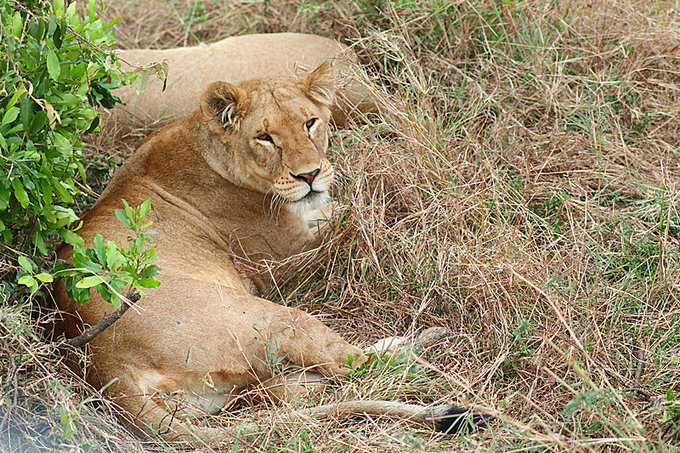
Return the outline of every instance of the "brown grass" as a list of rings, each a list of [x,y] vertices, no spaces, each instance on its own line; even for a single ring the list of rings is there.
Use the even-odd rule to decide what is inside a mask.
[[[168,1],[109,1],[107,17],[123,16],[116,35],[123,46],[173,47],[253,32],[302,31],[333,37],[353,46],[362,63],[357,73],[384,103],[386,112],[334,134],[332,158],[343,177],[336,195],[344,207],[326,246],[310,255],[311,264],[282,283],[270,298],[311,311],[356,344],[365,345],[387,335],[409,335],[435,324],[450,327],[452,334],[423,353],[435,368],[423,373],[408,373],[408,367],[385,367],[338,386],[320,399],[326,402],[352,398],[391,398],[428,403],[450,400],[476,407],[497,417],[490,429],[452,440],[393,420],[342,420],[276,425],[240,444],[249,451],[599,451],[673,451],[680,445],[678,432],[680,379],[680,213],[680,18],[678,1],[641,2],[624,0],[546,2],[438,1],[384,2],[371,0],[250,2]],[[66,375],[47,346],[25,346],[30,336],[0,336],[0,355],[34,353],[31,368],[4,373],[27,381],[26,394],[43,396],[43,402],[76,415],[77,439],[91,439],[101,449],[153,451],[172,448],[132,440],[113,422],[107,405],[96,406],[83,400],[97,395]],[[117,163],[132,150],[137,137],[118,143],[92,142],[93,156]],[[222,415],[212,423],[232,426],[240,419],[262,419],[277,408],[257,407]],[[0,414],[17,414],[4,408],[32,407],[2,396]],[[45,421],[54,436],[61,422]],[[87,417],[105,417],[107,421],[94,423]]]

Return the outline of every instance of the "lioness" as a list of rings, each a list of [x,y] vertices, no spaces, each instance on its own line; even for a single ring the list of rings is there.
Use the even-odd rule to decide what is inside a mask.
[[[350,344],[318,320],[300,310],[279,305],[255,296],[257,285],[232,262],[233,244],[251,260],[284,258],[317,244],[316,228],[310,228],[308,220],[327,204],[334,170],[325,156],[329,138],[328,125],[334,90],[334,69],[328,63],[300,80],[269,78],[234,84],[213,82],[201,96],[200,107],[192,114],[151,134],[116,174],[95,205],[83,217],[81,236],[90,244],[96,233],[122,242],[128,234],[113,214],[123,199],[135,205],[151,197],[153,227],[159,234],[155,236],[161,284],[114,324],[91,342],[91,365],[86,376],[91,384],[106,391],[128,414],[134,426],[149,434],[159,433],[167,438],[192,439],[195,435],[217,439],[219,432],[189,423],[192,416],[219,411],[244,390],[266,386],[274,396],[286,397],[291,391],[266,363],[272,347],[285,364],[301,369],[296,378],[314,382],[318,377],[342,375],[350,371],[346,361],[351,354],[354,367],[367,360],[360,349]],[[353,402],[338,406],[341,411],[392,413],[444,429],[459,422],[460,409],[446,405],[428,409],[419,406],[374,402]],[[91,300],[82,306],[68,299],[62,284],[55,287],[55,298],[65,314],[64,329],[69,338],[80,334],[84,325],[95,325],[111,307],[93,291]],[[61,259],[71,260],[71,247],[65,246],[58,251]]]
[[[147,87],[139,94],[135,85],[121,87],[114,92],[126,105],[116,107],[113,112],[115,121],[131,114],[142,120],[176,120],[184,117],[199,107],[198,102],[203,89],[210,83],[220,80],[236,83],[255,78],[278,77],[294,77],[311,68],[315,68],[325,62],[332,62],[336,66],[346,68],[357,60],[352,50],[334,40],[316,35],[297,33],[273,33],[269,34],[252,34],[227,38],[211,44],[171,49],[129,49],[120,51],[119,56],[125,69],[132,69],[126,66],[141,67],[163,61],[168,64],[168,76],[166,82],[154,76],[149,78]],[[338,103],[331,106],[333,122],[340,127],[345,123],[346,116],[356,110],[365,111],[375,109],[365,90],[357,82],[350,82],[339,89]]]

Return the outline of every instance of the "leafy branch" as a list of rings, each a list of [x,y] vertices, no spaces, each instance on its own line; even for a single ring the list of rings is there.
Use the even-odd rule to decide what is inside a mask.
[[[107,315],[97,324],[88,329],[81,336],[65,341],[66,345],[81,346],[89,341],[121,317],[136,301],[145,296],[141,288],[156,288],[161,284],[155,277],[161,269],[153,263],[157,260],[156,249],[150,236],[157,233],[148,229],[153,222],[143,222],[151,207],[151,199],[147,199],[137,208],[132,207],[123,199],[124,208],[115,211],[115,215],[132,233],[127,238],[126,246],[111,241],[105,241],[100,233],[94,237],[92,249],[85,247],[82,239],[78,237],[73,246],[73,264],[58,264],[52,273],[42,272],[31,259],[21,256],[18,261],[21,267],[18,283],[27,286],[32,293],[36,292],[42,283],[51,283],[57,278],[62,278],[69,297],[82,305],[89,300],[92,288],[106,301],[112,304],[116,311]],[[126,297],[123,290],[127,286]]]
[[[157,259],[155,246],[149,236],[157,233],[152,230],[147,230],[153,222],[144,223],[144,219],[151,209],[151,199],[147,199],[137,208],[130,207],[123,199],[124,209],[115,210],[115,215],[132,233],[127,239],[127,248],[112,241],[105,241],[100,233],[95,236],[93,242],[94,248],[85,248],[81,242],[75,244],[73,250],[73,265],[60,264],[55,269],[56,273],[65,278],[64,284],[69,297],[82,305],[89,299],[92,287],[105,300],[109,302],[117,309],[121,307],[122,291],[125,286],[129,286],[129,291],[135,290],[144,298],[143,288],[154,288],[159,286],[159,282],[155,277],[161,268],[153,264]]]
[[[93,339],[116,321],[133,305],[141,298],[140,293],[133,289],[128,295],[125,301],[111,314],[105,314],[103,318],[95,325],[87,329],[80,335],[76,337],[67,339],[62,343],[61,342],[60,347],[82,347]]]

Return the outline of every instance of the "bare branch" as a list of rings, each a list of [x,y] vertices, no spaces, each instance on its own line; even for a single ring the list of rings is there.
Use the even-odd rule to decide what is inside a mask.
[[[81,347],[89,342],[119,319],[130,307],[140,299],[140,294],[134,288],[127,294],[127,300],[122,301],[120,307],[110,314],[105,314],[103,318],[96,324],[87,329],[79,336],[66,340],[58,345],[60,348],[71,347]]]

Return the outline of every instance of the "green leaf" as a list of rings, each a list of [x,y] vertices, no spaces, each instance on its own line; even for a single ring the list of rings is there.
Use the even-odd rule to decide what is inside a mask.
[[[149,212],[151,208],[151,198],[147,198],[141,205],[139,209],[139,215],[140,219],[143,219]]]
[[[125,257],[121,254],[117,246],[113,241],[108,241],[106,248],[106,266],[110,269],[114,269],[118,266],[124,264],[126,261]]]
[[[46,255],[48,251],[46,245],[40,232],[36,228],[36,231],[35,229],[31,238],[31,242],[38,250],[42,255]]]
[[[106,263],[106,244],[101,234],[97,234],[94,238],[93,242],[94,244],[94,249],[99,263]]]
[[[12,185],[14,189],[14,194],[20,204],[22,208],[27,208],[29,205],[29,199],[24,187],[19,178],[14,178],[12,181]]]
[[[61,420],[63,431],[62,438],[66,440],[75,434],[75,429],[73,425],[73,422],[71,418],[64,407],[61,407]]]
[[[151,265],[146,267],[137,275],[141,278],[152,277],[158,274],[160,270],[160,267],[156,265]]]
[[[39,280],[44,283],[51,283],[55,280],[54,279],[49,273],[40,273],[36,275],[35,274],[35,278]]]
[[[123,202],[124,206],[124,211],[130,225],[133,226],[135,223],[135,210],[131,207],[129,205],[126,200],[122,199],[121,201]]]
[[[47,50],[47,64],[48,72],[50,76],[53,80],[58,81],[60,74],[60,67],[59,60],[56,54],[52,48],[48,47]]]
[[[61,26],[57,26],[54,33],[53,37],[53,41],[56,49],[60,49],[62,45],[62,41],[63,35]]]
[[[56,19],[54,16],[50,16],[48,21],[47,34],[48,36],[52,36],[57,27]]]
[[[0,210],[2,210],[6,209],[9,204],[11,195],[11,192],[9,188],[0,185]]]
[[[95,0],[89,0],[87,5],[88,19],[89,22],[93,22],[95,20],[96,16],[95,4]]]
[[[17,107],[12,107],[6,111],[3,117],[2,124],[3,126],[12,123],[18,116],[21,110]]]
[[[51,224],[57,223],[57,219],[53,212],[52,207],[51,205],[45,205],[42,210],[42,214],[47,221]]]
[[[70,3],[66,10],[66,15],[68,19],[73,25],[80,26],[81,23],[78,17],[76,10],[77,2],[70,2]]]
[[[84,243],[83,239],[76,233],[70,230],[66,229],[62,229],[58,232],[63,241],[72,246],[78,246],[83,247]]]
[[[26,89],[22,86],[19,86],[15,88],[15,92],[10,99],[11,100],[7,103],[6,108],[13,107],[19,98],[19,97],[26,93]],[[26,99],[22,99],[22,101],[24,100]]]
[[[64,12],[64,0],[53,0],[53,5],[54,11],[57,16],[63,16]]]
[[[160,281],[153,277],[148,277],[146,278],[142,278],[138,280],[139,285],[146,288],[156,288],[160,286]]]
[[[93,275],[95,276],[91,276],[83,278],[83,279],[76,283],[76,288],[90,288],[98,285],[104,282],[103,278],[97,275]]]
[[[117,17],[105,23],[103,27],[103,30],[107,30],[118,24],[120,20],[120,17]]]
[[[31,135],[35,135],[39,133],[48,123],[48,116],[46,111],[42,110],[33,115],[32,112],[26,117],[29,118],[30,116],[30,125],[29,132]],[[23,124],[26,125],[26,123]]]
[[[20,37],[23,30],[23,21],[19,12],[20,11],[16,11],[13,17],[12,30],[14,36]]]
[[[116,293],[124,295],[122,293],[122,289],[126,284],[126,282],[120,279],[115,279],[110,282],[113,289]],[[120,300],[118,296],[114,293],[112,293],[112,297],[108,300],[117,310],[120,306]]]
[[[80,271],[68,268],[62,268],[58,266],[66,266],[66,265],[62,263],[55,267],[55,275],[59,275],[61,277],[72,277],[80,275]]]
[[[59,102],[55,102],[55,105],[69,106],[73,106],[80,103],[84,100],[81,96],[69,93],[61,93]]]
[[[43,193],[42,197],[44,202],[46,206],[51,206],[52,200],[52,192],[53,194],[52,187],[48,180],[43,180],[41,183],[41,188]]]
[[[120,221],[129,228],[131,225],[130,221],[129,221],[125,211],[124,209],[117,209],[116,211],[115,209],[115,214],[119,221]]]
[[[73,203],[74,201],[73,197],[69,194],[67,190],[64,186],[64,182],[59,181],[52,186],[57,194],[60,201],[67,203]]]
[[[110,303],[112,303],[109,301],[113,298],[117,298],[111,291],[111,289],[106,285],[99,285],[94,287],[94,288],[98,294],[99,294],[102,299]]]
[[[104,271],[98,264],[92,262],[90,258],[79,250],[74,249],[73,258],[73,263],[74,267],[87,270],[96,274]]]
[[[19,284],[24,285],[30,288],[31,287],[36,283],[35,279],[32,276],[28,275],[23,275],[18,281]]]
[[[87,179],[86,171],[84,167],[80,161],[76,161],[76,165],[80,176],[83,181],[86,181]]]
[[[27,272],[32,273],[33,271],[33,263],[27,257],[23,256],[19,256],[18,258],[18,262],[21,267]]]
[[[82,305],[88,301],[90,297],[90,293],[89,288],[77,288],[74,286],[70,292],[70,296],[77,302]],[[95,287],[98,288],[100,287]]]

